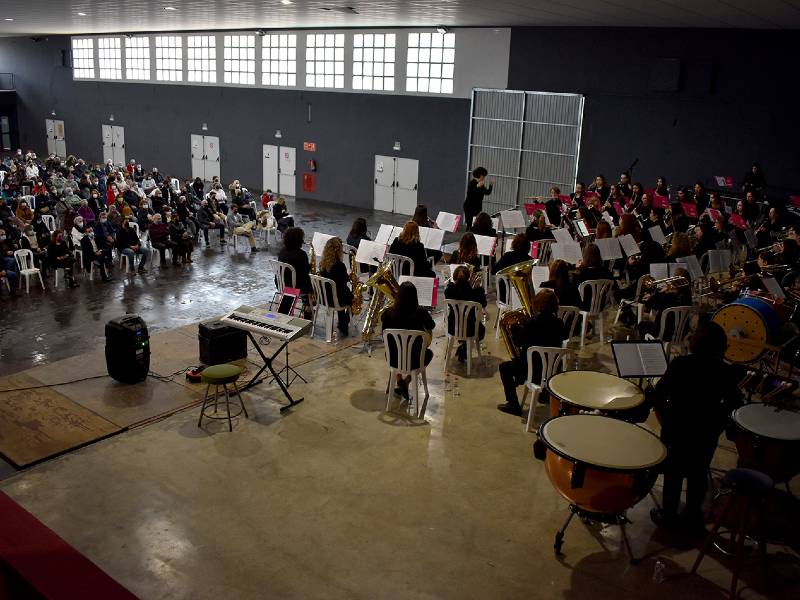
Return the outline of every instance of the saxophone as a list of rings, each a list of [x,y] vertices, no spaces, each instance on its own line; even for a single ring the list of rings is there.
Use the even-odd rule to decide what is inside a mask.
[[[317,275],[316,255],[313,244],[311,246],[309,271],[311,275]],[[317,299],[316,294],[312,285],[312,289],[309,293],[309,303],[312,307],[317,304]]]
[[[496,274],[508,276],[509,283],[515,288],[523,308],[508,311],[502,315],[499,326],[501,335],[507,350],[512,358],[516,359],[522,357],[523,349],[516,344],[513,338],[513,328],[524,325],[533,315],[533,299],[534,295],[531,276],[532,268],[537,262],[533,260],[505,267]]]
[[[350,275],[353,298],[351,303],[350,310],[352,315],[359,315],[362,309],[363,294],[367,284],[361,282],[358,276],[358,263],[357,265],[355,254],[351,252],[350,256],[351,270]]]

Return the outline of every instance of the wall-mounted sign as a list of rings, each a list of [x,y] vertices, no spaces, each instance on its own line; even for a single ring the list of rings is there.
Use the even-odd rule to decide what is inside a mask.
[[[316,143],[312,142],[305,142],[304,141],[303,146],[304,151],[311,152],[315,152],[316,150]]]

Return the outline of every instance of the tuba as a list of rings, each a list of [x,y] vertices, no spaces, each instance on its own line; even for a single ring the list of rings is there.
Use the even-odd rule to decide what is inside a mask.
[[[356,261],[355,253],[350,254],[351,269],[350,276],[353,297],[350,308],[351,315],[356,315],[360,314],[362,307],[364,290],[368,285],[360,281],[358,275],[358,265]]]
[[[501,335],[507,350],[513,359],[522,357],[523,349],[514,342],[512,329],[525,324],[533,315],[533,300],[534,294],[531,276],[533,267],[537,262],[533,260],[512,265],[501,270],[496,274],[507,276],[510,283],[516,291],[523,308],[508,311],[501,317],[499,326]]]
[[[375,289],[367,309],[362,330],[362,338],[364,342],[368,344],[379,319],[382,314],[395,300],[399,292],[399,286],[392,272],[392,261],[386,261],[367,281],[366,285],[375,288]],[[389,301],[387,304],[387,297]]]

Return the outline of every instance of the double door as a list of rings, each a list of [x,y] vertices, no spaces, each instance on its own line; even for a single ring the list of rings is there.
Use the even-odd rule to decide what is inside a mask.
[[[413,159],[376,155],[374,173],[374,209],[408,215],[413,215],[417,205],[419,164],[417,160]]]
[[[117,166],[125,165],[126,160],[125,153],[125,136],[124,127],[111,125],[102,125],[103,162],[110,160]]]
[[[214,136],[210,136],[191,134],[191,158],[192,178],[200,177],[204,181],[210,182],[214,176],[220,177],[220,155],[219,138]]]
[[[66,158],[65,137],[65,129],[63,120],[46,119],[46,126],[47,148],[48,154],[54,154],[62,158]]]
[[[296,193],[296,148],[264,144],[262,153],[263,177],[263,190],[269,189],[279,195],[295,197]]]

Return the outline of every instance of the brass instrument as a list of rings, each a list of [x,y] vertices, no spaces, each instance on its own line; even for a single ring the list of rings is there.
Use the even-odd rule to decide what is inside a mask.
[[[689,287],[690,283],[684,276],[675,276],[658,279],[653,278],[650,274],[642,275],[641,286],[640,290],[642,294],[649,293],[675,291],[682,290]]]
[[[351,315],[356,315],[360,314],[362,308],[364,291],[367,286],[365,283],[360,281],[358,274],[358,264],[356,261],[355,253],[351,253],[350,256],[351,269],[350,276],[353,297],[350,308]]]
[[[312,243],[310,250],[310,273],[316,275],[317,273],[316,259],[316,255],[315,250]]]
[[[396,299],[399,292],[399,285],[392,272],[392,261],[385,261],[369,279],[365,285],[376,288],[369,303],[362,328],[362,338],[364,343],[368,345],[374,330],[382,314]]]
[[[517,346],[513,339],[513,328],[524,325],[533,315],[533,303],[534,293],[531,276],[533,266],[538,263],[534,260],[512,265],[501,270],[496,274],[506,276],[516,292],[523,307],[503,313],[499,325],[503,341],[510,356],[515,359],[522,357],[523,349]]]

